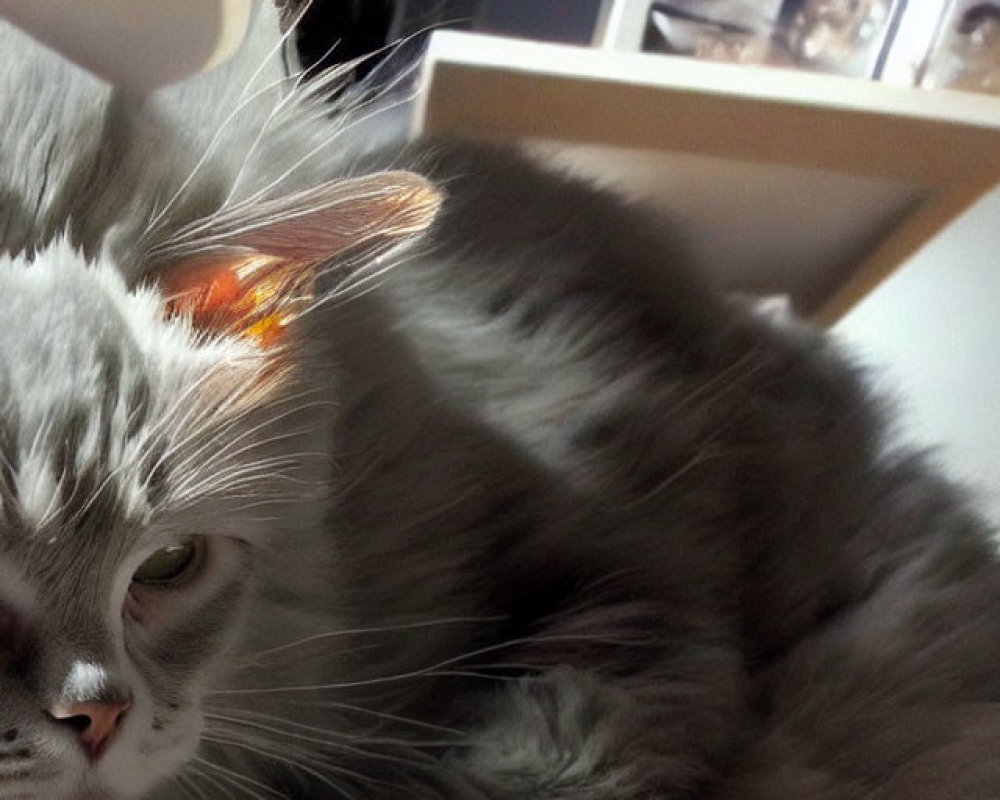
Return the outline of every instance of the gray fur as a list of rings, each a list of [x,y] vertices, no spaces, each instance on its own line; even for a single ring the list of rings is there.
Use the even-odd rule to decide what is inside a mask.
[[[335,124],[310,91],[279,80],[272,14],[263,9],[250,45],[227,67],[144,101],[107,89],[11,30],[2,29],[0,190],[0,798],[344,797],[467,800],[703,798],[707,800],[985,800],[999,795],[1000,580],[986,525],[916,455],[894,448],[878,403],[824,335],[802,326],[776,327],[703,285],[663,221],[583,184],[543,171],[509,150],[437,141],[353,157],[352,125],[366,110],[343,109]],[[278,374],[245,341],[194,331],[188,318],[166,316],[159,282],[184,255],[191,231],[250,207],[334,180],[390,168],[415,170],[442,187],[447,200],[428,237],[371,261],[333,259],[318,275],[322,302],[294,323]],[[45,715],[79,664],[96,666],[106,689],[131,688],[136,700],[107,756],[89,764],[70,730]],[[204,580],[151,607],[141,626],[121,612],[132,573],[151,550],[192,532],[212,541]]]

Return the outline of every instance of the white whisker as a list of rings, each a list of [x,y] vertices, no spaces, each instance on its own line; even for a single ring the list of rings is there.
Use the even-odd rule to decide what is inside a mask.
[[[225,796],[231,800],[237,800],[228,787],[211,776],[197,769],[197,767],[189,765],[187,769],[191,776],[195,776],[204,782],[222,791]],[[198,796],[207,800],[207,795],[198,788]],[[191,778],[191,785],[195,785]]]
[[[217,772],[240,784],[244,784],[258,788],[263,790],[273,797],[280,798],[286,798],[286,796],[258,781],[252,778],[201,757],[196,756],[193,760],[194,762]]]
[[[386,676],[333,683],[292,686],[280,686],[263,688],[216,690],[213,695],[240,695],[296,693],[347,689],[381,685],[422,678],[458,675],[485,678],[495,677],[471,672],[446,671],[447,668],[481,656],[514,647],[552,643],[585,643],[615,646],[636,646],[634,641],[603,636],[583,634],[552,634],[512,639],[484,647],[442,660],[427,667]]]
[[[331,779],[323,775],[315,768],[317,762],[311,758],[312,765],[304,763],[304,755],[297,759],[258,747],[246,742],[228,738],[209,735],[203,735],[203,740],[218,745],[236,747],[253,753],[264,758],[283,763],[314,777],[341,796],[351,800],[359,800],[343,787],[334,783]],[[339,775],[343,775],[364,781],[365,776],[347,769],[333,766],[319,762],[318,767]]]
[[[228,723],[229,730],[224,728],[219,731],[223,734],[238,735],[239,728],[243,727],[299,742],[321,745],[324,751],[331,748],[341,752],[362,756],[367,761],[389,761],[411,767],[416,762],[388,754],[375,752],[344,741],[344,737],[340,737],[320,728],[281,721],[285,727],[237,716],[208,713],[205,718],[210,721]],[[366,743],[403,745],[409,749],[411,744],[398,740],[361,740],[353,739],[349,741],[361,741]],[[243,717],[252,716],[244,713]],[[235,732],[231,727],[236,726]]]
[[[392,633],[407,630],[417,630],[426,628],[475,623],[500,622],[506,618],[500,616],[488,617],[456,617],[394,625],[340,630],[316,634],[285,644],[264,650],[254,654],[253,658],[258,659],[316,642],[347,636],[366,635],[384,633]]]

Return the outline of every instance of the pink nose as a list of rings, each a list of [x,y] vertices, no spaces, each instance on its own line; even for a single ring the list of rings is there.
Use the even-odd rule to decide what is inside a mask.
[[[74,728],[82,745],[87,751],[92,760],[98,761],[117,732],[126,713],[131,705],[131,697],[124,700],[114,701],[86,702],[67,705],[55,705],[49,711],[50,716]]]

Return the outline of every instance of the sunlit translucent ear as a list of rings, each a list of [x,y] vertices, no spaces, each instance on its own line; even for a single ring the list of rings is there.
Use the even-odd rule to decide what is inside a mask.
[[[425,231],[432,223],[442,200],[438,191],[422,177],[406,172],[386,172],[360,178],[335,181],[277,200],[241,204],[221,212],[209,220],[181,231],[171,243],[171,250],[186,254],[164,272],[161,282],[168,299],[168,314],[190,314],[194,324],[203,330],[244,335],[267,347],[278,343],[286,325],[315,302],[315,279],[321,270],[332,263],[349,261],[353,265],[369,265],[388,250]]]

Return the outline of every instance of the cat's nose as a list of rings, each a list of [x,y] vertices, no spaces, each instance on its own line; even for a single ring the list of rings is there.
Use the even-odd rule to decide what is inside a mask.
[[[132,702],[130,696],[126,695],[119,699],[107,699],[98,701],[74,703],[66,705],[56,704],[51,707],[48,712],[51,717],[75,730],[80,742],[92,760],[98,760],[103,754],[118,730]]]

